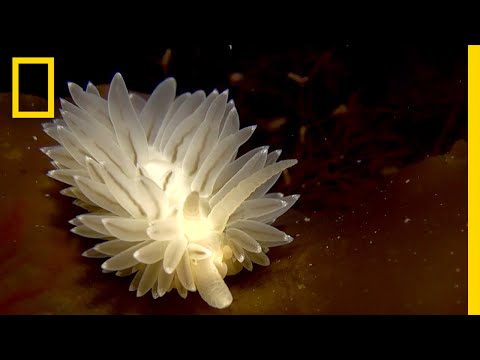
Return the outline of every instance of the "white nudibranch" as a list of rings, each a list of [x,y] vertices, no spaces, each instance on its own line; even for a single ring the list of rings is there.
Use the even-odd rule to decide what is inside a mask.
[[[198,290],[201,297],[213,308],[226,308],[232,303],[232,296],[223,279],[228,275],[234,275],[243,269],[252,270],[252,263],[268,266],[270,262],[266,254],[270,248],[290,243],[294,238],[270,225],[299,199],[299,195],[284,196],[280,193],[267,193],[284,171],[298,162],[294,160],[277,161],[281,151],[268,152],[268,147],[258,147],[237,158],[238,148],[252,136],[255,126],[240,129],[239,117],[233,101],[228,101],[228,92],[213,91],[207,96],[204,91],[176,95],[176,81],[170,77],[158,85],[148,100],[128,91],[121,75],[116,73],[111,83],[107,99],[102,98],[97,88],[90,82],[85,91],[76,84],[68,83],[74,104],[61,99],[61,118],[44,124],[44,131],[60,144],[42,149],[56,169],[48,172],[49,176],[70,186],[60,192],[76,199],[73,203],[89,211],[70,221],[74,234],[102,241],[82,255],[95,258],[108,258],[102,265],[103,272],[113,272],[120,277],[135,274],[129,289],[141,297],[150,291],[155,299],[175,288],[184,299],[188,292]]]

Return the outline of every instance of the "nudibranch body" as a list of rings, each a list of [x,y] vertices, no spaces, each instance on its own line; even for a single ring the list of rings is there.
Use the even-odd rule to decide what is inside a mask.
[[[43,125],[45,132],[61,145],[41,149],[50,157],[55,168],[47,174],[69,186],[60,193],[77,199],[73,202],[89,211],[70,221],[75,227],[71,230],[79,235],[102,241],[83,254],[88,257],[108,258],[102,265],[103,272],[114,272],[119,276],[135,275],[129,288],[141,297],[149,291],[157,298],[174,288],[185,298],[188,292],[198,290],[202,298],[212,307],[224,308],[232,304],[232,295],[224,281],[225,275],[233,275],[245,268],[252,271],[252,263],[269,266],[268,248],[291,243],[292,237],[270,225],[297,201],[298,195],[284,196],[280,193],[267,193],[284,170],[294,165],[296,160],[277,161],[281,151],[268,152],[268,147],[258,147],[237,158],[238,149],[254,134],[255,126],[240,129],[239,118],[233,102],[228,100],[228,92],[214,91],[207,96],[203,91],[176,95],[176,81],[171,77],[160,83],[148,99],[129,93],[121,75],[116,73],[111,83],[107,99],[102,98],[97,88],[90,82],[85,90],[70,82],[69,88],[74,104],[61,99],[62,118]]]

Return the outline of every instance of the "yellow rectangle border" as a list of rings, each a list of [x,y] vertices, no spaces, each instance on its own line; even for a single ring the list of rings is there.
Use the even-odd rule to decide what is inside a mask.
[[[479,162],[480,158],[480,53],[480,45],[470,45],[468,48],[468,315],[480,315],[480,225],[479,221],[480,207],[480,166]]]
[[[12,118],[54,118],[54,57],[12,57]],[[20,111],[19,106],[19,64],[46,64],[48,69],[48,93],[47,98],[48,106],[47,111]]]

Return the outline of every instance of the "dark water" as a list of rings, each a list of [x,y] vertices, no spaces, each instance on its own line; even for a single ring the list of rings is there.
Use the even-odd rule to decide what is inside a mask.
[[[113,71],[121,70],[129,87],[149,93],[156,81],[174,74],[183,90],[229,88],[239,110],[242,127],[256,122],[260,126],[244,150],[265,144],[284,149],[283,158],[295,157],[301,161],[280,179],[276,190],[303,195],[296,206],[277,225],[296,239],[290,245],[270,250],[271,266],[240,274],[226,279],[234,298],[233,306],[223,311],[211,309],[193,292],[184,301],[174,291],[161,299],[139,298],[128,292],[129,280],[101,273],[100,262],[79,256],[94,243],[70,233],[68,221],[82,211],[58,193],[62,186],[44,175],[51,168],[48,160],[37,148],[54,143],[42,131],[41,120],[11,119],[11,96],[5,93],[0,95],[0,228],[2,232],[0,254],[0,313],[211,313],[234,314],[293,313],[297,314],[368,313],[467,313],[467,161],[465,94],[466,76],[462,51],[454,48],[442,57],[433,56],[442,49],[402,49],[380,52],[373,49],[321,48],[262,49],[235,47],[174,49],[167,66],[159,56],[141,57],[142,72],[135,61],[103,59],[97,67],[86,58],[82,68],[74,66],[75,60],[60,57],[57,61],[56,95],[65,96],[64,78],[84,85],[87,79],[101,84],[110,81]],[[22,107],[39,110],[44,105],[43,99],[22,95]]]

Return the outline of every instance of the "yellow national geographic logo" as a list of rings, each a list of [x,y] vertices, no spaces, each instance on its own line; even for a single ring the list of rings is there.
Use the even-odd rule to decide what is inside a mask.
[[[12,60],[12,118],[54,118],[54,57],[14,57]],[[46,64],[48,68],[48,107],[47,111],[20,111],[19,106],[19,66],[24,64]]]

